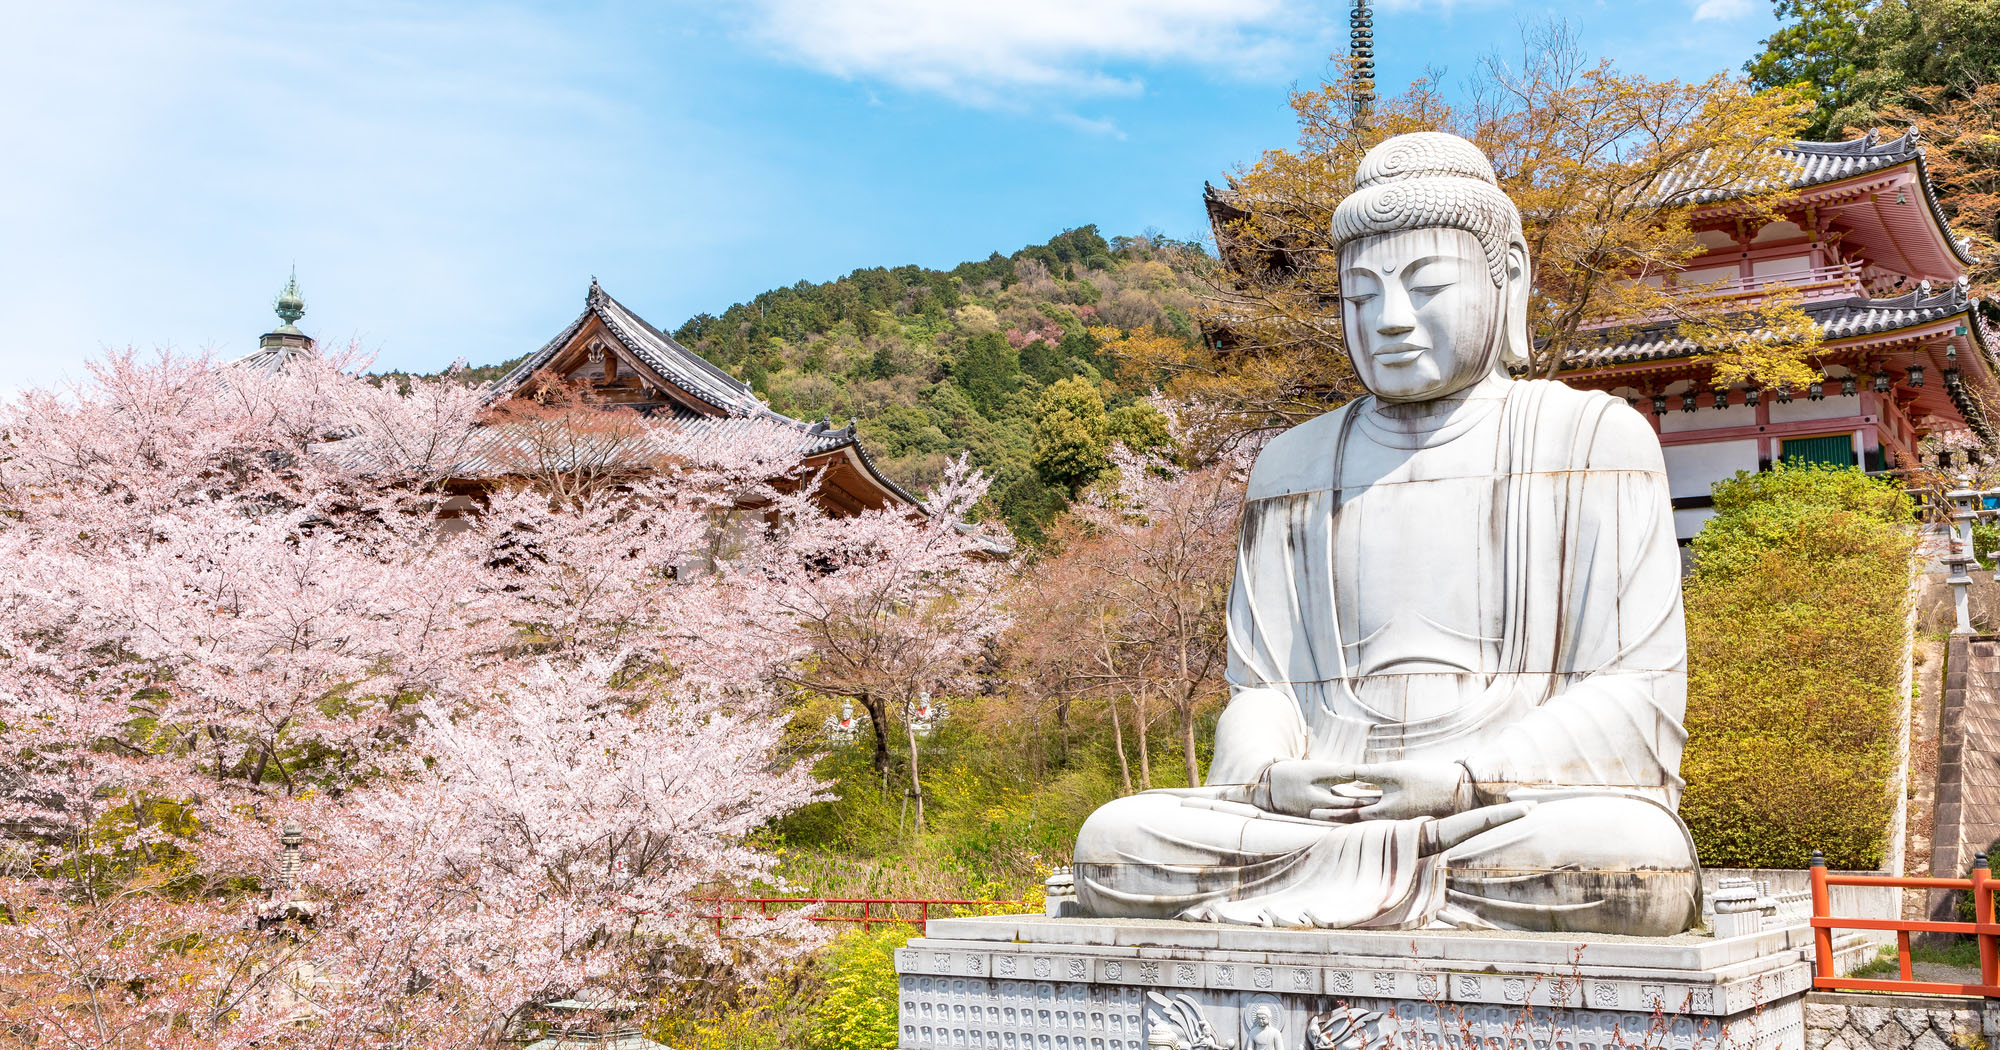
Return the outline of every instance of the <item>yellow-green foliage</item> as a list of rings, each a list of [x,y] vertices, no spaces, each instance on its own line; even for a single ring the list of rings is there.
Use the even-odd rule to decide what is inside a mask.
[[[1802,868],[1817,847],[1835,867],[1873,869],[1882,858],[1893,801],[1891,794],[1901,700],[1900,679],[1915,541],[1909,500],[1898,488],[1851,469],[1781,466],[1762,474],[1741,473],[1715,487],[1716,515],[1694,540],[1695,570],[1685,583],[1690,671],[1687,748],[1682,769],[1688,784],[1681,808],[1705,865]]]
[[[824,984],[810,1010],[807,1043],[810,1050],[886,1050],[897,1045],[898,987],[892,953],[909,939],[913,931],[899,924],[865,929],[845,934],[827,950],[823,960]]]

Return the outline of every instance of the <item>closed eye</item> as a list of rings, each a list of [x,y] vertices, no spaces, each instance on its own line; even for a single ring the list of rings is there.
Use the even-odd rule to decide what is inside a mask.
[[[1432,285],[1415,287],[1411,289],[1413,293],[1426,296],[1433,296],[1451,286],[1450,283],[1444,283]]]
[[[1344,297],[1345,301],[1358,306],[1371,301],[1377,297],[1377,293],[1363,293]]]

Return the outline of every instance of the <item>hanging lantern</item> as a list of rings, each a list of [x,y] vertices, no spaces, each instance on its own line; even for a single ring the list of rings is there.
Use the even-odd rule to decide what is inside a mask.
[[[1656,394],[1651,399],[1653,412],[1656,416],[1665,414],[1668,409],[1666,395]]]
[[[1776,387],[1777,402],[1781,404],[1787,404],[1791,402],[1792,398],[1791,389],[1789,383],[1781,383]]]
[[[1817,401],[1822,400],[1824,396],[1823,384],[1820,380],[1815,379],[1808,385],[1808,400]]]
[[[1849,375],[1842,377],[1840,384],[1840,392],[1842,396],[1853,396],[1857,393],[1858,385],[1856,377],[1850,373]]]
[[[1690,392],[1683,395],[1681,408],[1684,413],[1690,413],[1696,411],[1697,407],[1697,394]]]
[[[1744,393],[1744,403],[1746,407],[1755,407],[1759,406],[1761,393],[1759,388],[1755,387],[1746,387]]]
[[[1885,371],[1875,374],[1873,381],[1873,390],[1877,393],[1887,393],[1892,389],[1893,379],[1889,373]]]
[[[1729,406],[1729,394],[1727,390],[1717,390],[1714,395],[1714,408],[1718,410],[1726,410]]]
[[[1922,388],[1925,384],[1925,367],[1921,365],[1913,365],[1908,368],[1907,381],[1912,388]]]

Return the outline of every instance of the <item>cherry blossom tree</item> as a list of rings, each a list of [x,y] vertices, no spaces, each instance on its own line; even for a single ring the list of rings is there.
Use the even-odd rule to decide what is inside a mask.
[[[1087,678],[1123,681],[1129,689],[1164,698],[1177,716],[1188,784],[1200,784],[1195,728],[1200,704],[1221,694],[1226,650],[1223,626],[1247,470],[1245,453],[1232,453],[1192,470],[1159,455],[1136,454],[1118,445],[1111,454],[1114,474],[1094,488],[1075,510],[1091,534],[1076,550],[1077,570],[1099,582],[1094,603],[1098,630],[1076,641],[1097,650],[1093,667],[1072,672]]]
[[[92,364],[87,380],[63,391],[29,391],[0,412],[0,750],[0,1041],[40,1047],[417,1047],[489,1045],[528,1007],[589,988],[617,995],[657,995],[680,977],[665,960],[686,956],[753,966],[811,945],[804,919],[776,921],[722,953],[695,897],[772,876],[772,859],[749,844],[764,823],[820,796],[807,768],[778,759],[784,715],[768,693],[839,633],[828,626],[878,619],[903,663],[867,663],[897,680],[958,683],[948,668],[980,630],[958,626],[951,587],[1001,570],[958,564],[977,544],[959,525],[984,482],[960,465],[928,514],[826,518],[782,433],[729,449],[682,449],[664,427],[636,415],[615,422],[649,458],[645,470],[566,489],[519,476],[469,507],[444,484],[519,434],[450,378],[378,386],[351,352],[302,358],[272,372],[128,351]],[[258,893],[271,886],[277,827],[306,827],[306,866],[292,892],[313,906],[282,935],[250,929]]]
[[[784,532],[804,557],[789,565],[773,597],[787,627],[801,630],[811,653],[784,673],[787,681],[818,693],[854,699],[867,711],[873,735],[875,767],[886,781],[891,765],[890,733],[899,720],[907,743],[909,792],[916,806],[915,830],[923,830],[924,806],[915,709],[922,697],[975,688],[977,664],[987,645],[1008,623],[1000,598],[1000,583],[1008,571],[1003,548],[989,532],[965,526],[967,516],[985,493],[989,481],[960,457],[948,463],[941,481],[927,501],[929,516],[918,518],[894,507],[840,519],[798,516]]]

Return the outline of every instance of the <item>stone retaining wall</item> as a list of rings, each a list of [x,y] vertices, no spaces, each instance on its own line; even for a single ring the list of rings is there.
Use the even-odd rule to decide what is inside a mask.
[[[1985,1050],[2000,1031],[2000,1002],[1958,997],[1811,992],[1804,1004],[1805,1050]]]
[[[1949,644],[1939,730],[1931,873],[1940,877],[1964,877],[1975,855],[2000,835],[2000,638],[1984,635],[1974,637],[1954,636]],[[1955,894],[1950,891],[1932,891],[1927,909],[1932,920],[1954,920]]]

